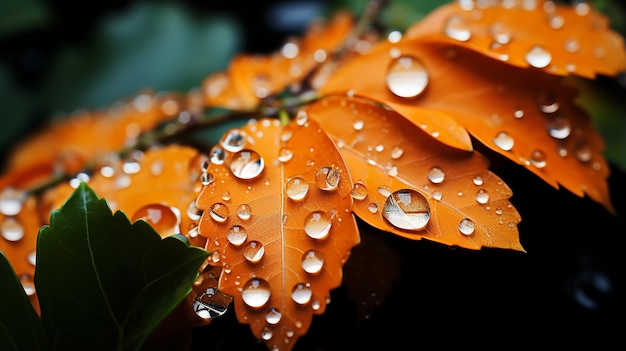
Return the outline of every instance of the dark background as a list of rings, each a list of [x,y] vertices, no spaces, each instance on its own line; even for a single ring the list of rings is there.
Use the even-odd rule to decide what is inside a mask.
[[[617,215],[612,215],[591,200],[552,188],[519,166],[514,165],[483,149],[494,162],[492,169],[514,190],[512,201],[521,214],[520,236],[527,253],[487,249],[479,252],[456,249],[425,241],[413,242],[362,226],[362,244],[356,247],[344,269],[344,284],[333,292],[326,314],[315,317],[309,333],[300,339],[295,350],[412,350],[439,347],[564,347],[589,345],[597,349],[623,349],[626,326],[626,257],[624,253],[626,230],[626,172],[614,160],[610,188]],[[0,100],[2,108],[0,149],[5,156],[13,143],[49,119],[76,109],[106,106],[141,89],[187,90],[199,85],[206,74],[225,67],[230,56],[241,51],[265,53],[277,49],[288,35],[299,35],[313,16],[324,15],[341,4],[361,10],[364,2],[282,1],[184,1],[180,2],[111,0],[106,2],[28,1],[21,3],[12,0],[1,6],[13,6],[15,17],[0,27]],[[238,325],[233,312],[194,332],[194,350],[265,350],[265,346],[252,337],[247,325]],[[403,2],[384,13],[388,22],[400,27],[418,19],[440,2],[430,1],[411,8]],[[617,26],[623,17],[621,2],[602,1],[598,4],[612,10]],[[613,118],[626,120],[623,109]],[[167,47],[182,40],[187,46]]]

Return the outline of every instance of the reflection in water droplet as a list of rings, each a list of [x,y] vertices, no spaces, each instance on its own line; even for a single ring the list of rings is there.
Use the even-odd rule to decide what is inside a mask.
[[[479,189],[476,194],[475,198],[478,203],[483,204],[487,203],[489,200],[489,195],[486,190],[482,189]]]
[[[203,319],[209,319],[218,317],[223,315],[227,312],[229,304],[232,302],[232,296],[225,294],[216,288],[209,288],[193,297],[193,309],[198,316]]]
[[[157,203],[151,203],[140,208],[133,214],[132,219],[133,222],[139,219],[143,219],[148,223],[163,237],[179,233],[181,232],[179,227],[181,220],[180,211],[174,207],[172,207]]]
[[[445,34],[449,37],[456,40],[464,42],[464,41],[468,41],[471,37],[471,33],[465,21],[462,17],[457,15],[453,15],[447,20],[445,28]]]
[[[499,132],[494,138],[493,140],[494,144],[504,151],[508,151],[512,149],[514,145],[514,140],[512,136],[506,132]]]
[[[358,182],[355,182],[350,194],[354,200],[362,200],[366,198],[368,194],[368,192],[366,186],[360,181],[356,181]]]
[[[260,175],[264,168],[264,160],[255,150],[247,150],[242,150],[236,153],[230,163],[229,167],[233,174],[235,176],[240,179],[251,179],[255,178]]]
[[[320,189],[329,191],[336,190],[338,186],[340,179],[340,174],[338,170],[332,167],[322,167],[316,171],[315,176],[315,180],[316,184]]]
[[[218,146],[215,146],[211,149],[210,154],[210,162],[217,165],[220,165],[224,163],[226,156],[225,150]]]
[[[466,235],[470,235],[474,232],[475,228],[475,224],[472,220],[468,218],[463,218],[460,222],[458,226],[458,230],[463,234]]]
[[[318,273],[322,269],[324,262],[324,258],[323,253],[315,250],[309,250],[303,254],[302,260],[301,264],[303,269],[308,273],[313,274]]]
[[[483,178],[480,176],[475,176],[473,180],[473,183],[478,186],[482,185],[483,183]]]
[[[269,339],[270,341],[273,336],[273,331],[267,326],[265,326],[261,331],[260,335],[262,340],[268,341]]]
[[[531,48],[528,52],[525,57],[527,63],[532,66],[536,68],[544,68],[548,66],[551,62],[552,57],[549,51],[541,46],[537,45]]]
[[[432,193],[432,197],[436,200],[441,200],[443,196],[442,192],[438,190],[437,190]]]
[[[562,140],[566,138],[570,135],[571,131],[570,123],[568,119],[561,116],[557,116],[550,119],[547,124],[547,129],[551,137],[557,139]]]
[[[422,61],[414,57],[406,56],[401,56],[393,60],[392,60],[387,70],[386,81],[387,86],[391,92],[397,96],[405,98],[412,98],[421,94],[426,88],[428,84],[429,78],[428,72],[422,62]]]
[[[11,217],[8,217],[3,220],[1,226],[0,224],[0,229],[2,233],[2,237],[7,240],[13,242],[21,240],[24,236],[24,229],[21,223],[19,223],[16,219]]]
[[[401,189],[391,194],[387,199],[383,208],[382,216],[392,225],[399,228],[409,230],[421,230],[428,224],[430,217],[430,207],[426,198],[420,193],[412,189]]]
[[[265,317],[266,322],[271,325],[277,325],[280,321],[282,318],[282,314],[275,308],[270,308],[267,313]]]
[[[215,181],[215,177],[210,173],[202,173],[201,178],[201,183],[203,186],[207,186],[214,182]]]
[[[227,239],[229,243],[235,246],[239,246],[245,242],[247,238],[247,233],[244,227],[237,225],[233,225],[235,226],[230,227],[227,234]]]
[[[271,292],[269,284],[264,279],[260,278],[252,278],[246,282],[243,286],[241,291],[242,295],[243,302],[248,306],[254,308],[259,308],[266,304],[270,300]]]
[[[376,203],[372,202],[370,202],[367,206],[369,212],[373,213],[377,213],[378,211],[378,205]]]
[[[290,149],[286,148],[282,148],[279,150],[279,154],[278,159],[279,161],[284,163],[287,162],[292,159],[293,155],[293,153]]]
[[[535,150],[531,153],[530,160],[531,164],[538,168],[543,168],[547,165],[546,159],[546,155],[543,151],[539,150]]]
[[[314,239],[323,239],[327,237],[331,228],[332,223],[330,216],[326,212],[322,211],[312,211],[305,219],[304,226],[304,230],[308,236]]]
[[[445,177],[445,173],[441,168],[437,167],[433,167],[427,172],[427,177],[432,183],[437,184],[442,183]]]
[[[250,241],[245,245],[243,252],[244,257],[250,262],[255,263],[259,262],[264,256],[264,246],[258,241]]]
[[[250,206],[246,204],[241,204],[237,209],[237,216],[242,220],[247,220],[251,217],[252,213],[252,210]]]
[[[16,215],[20,212],[22,208],[22,204],[25,197],[25,192],[21,190],[18,190],[10,187],[6,187],[0,194],[0,212],[6,216],[12,216]]]
[[[209,211],[211,218],[217,222],[221,222],[219,223],[225,222],[229,215],[229,213],[228,209],[226,205],[222,203],[215,203],[210,206]]]
[[[285,188],[286,195],[291,199],[297,201],[303,200],[308,192],[309,188],[309,185],[302,176],[294,176],[289,179],[286,183]]]
[[[223,135],[220,141],[220,145],[226,150],[231,152],[235,152],[239,151],[243,149],[246,143],[246,134],[243,130],[237,129],[231,129]]]
[[[309,303],[312,297],[312,289],[310,288],[310,284],[306,283],[298,283],[293,287],[291,295],[293,301],[301,305]]]

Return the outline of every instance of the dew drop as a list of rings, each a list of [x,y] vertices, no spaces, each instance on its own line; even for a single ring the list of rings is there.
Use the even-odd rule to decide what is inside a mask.
[[[204,291],[196,295],[193,300],[193,309],[198,316],[203,319],[212,319],[224,315],[227,311],[229,306],[232,301],[232,296],[225,294],[216,288],[209,288]]]
[[[468,218],[464,218],[459,222],[458,229],[462,234],[466,235],[470,235],[474,233],[475,228],[475,224],[472,220]]]
[[[251,207],[247,204],[241,204],[241,205],[237,207],[237,211],[236,212],[238,217],[242,220],[247,220],[251,217],[252,213],[252,211]]]
[[[189,204],[187,210],[187,217],[193,221],[197,221],[200,220],[203,210],[197,207],[196,205],[196,201],[192,200]]]
[[[455,15],[450,17],[446,23],[445,30],[445,34],[449,37],[456,40],[464,42],[464,41],[468,41],[471,37],[471,33],[464,19],[461,16]]]
[[[324,263],[324,258],[323,253],[319,252],[315,250],[309,250],[303,254],[301,265],[304,271],[311,274],[315,274],[321,271]]]
[[[285,191],[287,196],[291,199],[295,201],[300,201],[304,199],[309,189],[309,185],[302,176],[294,176],[287,181],[285,185]]]
[[[479,189],[476,194],[475,198],[478,203],[483,204],[487,203],[489,200],[489,195],[487,191],[483,189]]]
[[[391,151],[391,158],[394,159],[398,159],[404,154],[404,150],[400,147],[398,146],[394,146]]]
[[[441,200],[443,196],[442,192],[438,190],[437,190],[432,193],[432,197],[436,200]]]
[[[382,216],[392,225],[399,228],[409,230],[421,230],[428,224],[430,217],[430,207],[426,198],[420,193],[412,189],[402,189],[392,193],[387,199],[383,208]]]
[[[534,166],[538,168],[543,168],[547,165],[546,159],[546,155],[543,151],[539,150],[534,150],[531,154],[530,159],[530,163]]]
[[[222,203],[215,203],[211,205],[209,209],[209,213],[212,219],[216,221],[221,223],[225,222],[229,215],[229,213],[228,209],[226,205]]]
[[[512,149],[514,145],[514,140],[512,136],[506,132],[502,131],[503,132],[500,132],[495,136],[493,140],[494,144],[504,151],[508,151]]]
[[[259,308],[266,304],[269,300],[271,295],[270,287],[268,282],[261,278],[252,278],[243,285],[241,293],[243,302],[248,306],[254,308]]]
[[[473,183],[478,186],[482,185],[483,183],[484,182],[482,177],[478,175],[479,176],[475,176],[473,180]]]
[[[29,296],[33,296],[36,292],[36,289],[34,281],[31,275],[29,274],[21,274],[19,278],[21,284],[23,288],[25,293]]]
[[[278,159],[279,161],[284,163],[287,162],[293,158],[293,153],[290,149],[286,148],[282,148],[279,150],[279,154]]]
[[[352,125],[354,130],[358,131],[362,130],[364,126],[364,122],[361,120],[355,120]]]
[[[168,206],[158,203],[151,203],[140,208],[133,214],[132,219],[133,222],[137,220],[142,219],[148,223],[163,237],[179,233],[181,232],[179,227],[181,220],[180,211],[174,207]]]
[[[21,240],[24,236],[25,232],[23,227],[21,223],[14,218],[8,217],[3,220],[1,226],[0,224],[0,229],[2,233],[3,238],[9,241],[14,242]]]
[[[21,190],[18,190],[10,187],[6,187],[0,194],[0,212],[6,216],[12,216],[16,215],[20,212],[22,208],[22,204],[25,197],[25,192]]]
[[[215,177],[210,173],[202,173],[200,181],[203,186],[207,186],[214,182],[215,181]]]
[[[327,191],[332,191],[337,189],[340,179],[340,174],[338,170],[333,167],[322,167],[316,171],[315,176],[315,181],[317,186],[321,189]]]
[[[568,119],[561,116],[557,116],[550,119],[547,124],[547,129],[550,136],[556,139],[562,140],[566,138],[570,135],[571,131],[570,123]]]
[[[250,262],[255,263],[259,262],[264,256],[264,246],[258,241],[251,241],[246,244],[243,250],[243,254],[246,259]]]
[[[332,223],[330,216],[326,212],[322,211],[312,211],[305,219],[304,226],[304,230],[308,236],[314,239],[325,239],[328,235],[330,231]]]
[[[544,68],[548,66],[551,62],[552,57],[549,51],[541,46],[537,45],[531,48],[527,53],[525,57],[527,63],[533,67],[538,68]]]
[[[382,196],[386,198],[387,197],[391,195],[391,189],[387,186],[379,186],[377,189],[377,190]]]
[[[587,144],[583,142],[579,142],[575,147],[574,154],[577,160],[581,162],[588,162],[590,161],[592,156],[592,152],[590,148]]]
[[[228,131],[223,135],[219,142],[222,147],[226,150],[231,152],[235,152],[239,151],[243,149],[246,143],[246,139],[247,135],[243,130],[234,128]]]
[[[235,177],[242,179],[253,179],[260,175],[264,168],[264,159],[254,150],[245,149],[236,153],[230,163],[229,167]]]
[[[372,202],[370,202],[367,206],[367,208],[369,212],[374,214],[378,212],[378,205],[376,203]]]
[[[350,194],[354,200],[362,200],[366,198],[368,194],[368,192],[366,186],[360,181],[356,181],[358,182],[355,182]]]
[[[294,302],[298,304],[302,305],[306,304],[310,302],[312,297],[312,290],[309,283],[298,283],[293,287],[292,291],[291,296]]]
[[[437,167],[433,167],[427,172],[427,177],[432,183],[437,184],[438,184],[444,181],[445,175],[444,171],[441,168]]]
[[[269,339],[270,341],[273,336],[273,332],[269,327],[265,326],[261,331],[260,335],[262,340],[268,341]]]
[[[224,163],[226,156],[226,152],[222,148],[218,146],[215,146],[211,149],[210,154],[210,162],[217,165],[220,165]]]
[[[265,316],[265,319],[268,324],[272,325],[276,325],[280,322],[282,318],[282,315],[277,308],[270,308]]]
[[[401,56],[392,60],[388,68],[386,78],[386,83],[391,92],[397,96],[405,98],[412,98],[421,94],[426,88],[428,84],[429,78],[428,72],[421,60],[414,57],[406,56]]]
[[[227,233],[227,239],[229,243],[235,246],[239,246],[241,245],[246,241],[247,237],[247,231],[242,226],[238,225],[233,225],[235,226],[230,227]]]

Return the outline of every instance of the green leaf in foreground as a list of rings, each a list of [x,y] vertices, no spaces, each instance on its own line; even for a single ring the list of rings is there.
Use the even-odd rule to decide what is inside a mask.
[[[162,238],[144,220],[131,223],[123,212],[112,213],[105,199],[98,198],[92,189],[83,182],[60,209],[52,212],[49,225],[41,227],[37,245],[37,263],[35,275],[35,283],[40,303],[42,322],[52,350],[138,350],[152,331],[184,298],[190,291],[200,265],[209,254],[204,250],[190,245],[175,237]]]
[[[9,261],[1,251],[0,254],[0,350],[6,351],[33,350],[43,350],[43,337],[41,325],[39,317],[34,309]]]

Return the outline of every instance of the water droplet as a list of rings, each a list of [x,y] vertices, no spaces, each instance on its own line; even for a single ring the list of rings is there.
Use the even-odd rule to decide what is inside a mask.
[[[250,241],[245,245],[243,252],[244,257],[250,262],[255,263],[259,262],[264,256],[264,246],[258,241]]]
[[[547,165],[546,159],[546,155],[543,151],[539,150],[535,150],[531,153],[530,160],[531,164],[536,167],[539,168],[543,168]]]
[[[252,214],[252,210],[250,206],[246,204],[241,204],[237,209],[237,216],[242,220],[247,220],[250,218]]]
[[[266,304],[270,300],[271,292],[269,284],[264,279],[260,278],[252,278],[245,283],[242,288],[242,298],[244,303],[249,306],[253,308],[259,308]]]
[[[392,60],[387,70],[386,81],[387,86],[394,95],[405,98],[412,98],[418,96],[425,90],[428,84],[429,78],[428,72],[422,62],[422,61],[414,57],[406,56],[401,56],[396,59]]]
[[[214,182],[215,181],[215,177],[210,173],[202,173],[200,181],[203,186],[207,186]]]
[[[196,205],[196,201],[192,199],[189,204],[187,210],[187,214],[189,218],[193,221],[197,221],[200,220],[203,210],[197,207]]]
[[[500,132],[495,136],[493,140],[494,144],[504,151],[508,151],[512,149],[514,145],[514,140],[512,136],[506,132],[502,131],[503,132]]]
[[[445,34],[449,37],[456,40],[464,42],[464,41],[468,41],[471,37],[471,33],[465,21],[462,17],[457,15],[452,15],[448,20],[445,27]]]
[[[379,186],[377,189],[377,190],[382,196],[386,198],[387,197],[391,195],[391,189],[387,186]]]
[[[179,227],[181,220],[180,211],[174,207],[169,206],[158,203],[152,203],[143,206],[136,211],[135,212],[132,217],[133,222],[137,220],[142,219],[148,223],[163,237],[179,233],[181,232]]]
[[[368,211],[371,213],[377,213],[378,211],[378,205],[376,203],[372,202],[370,202],[367,206]]]
[[[360,181],[356,181],[358,182],[355,182],[350,194],[354,200],[362,200],[366,198],[368,194],[368,192],[366,186]]]
[[[221,223],[225,222],[229,215],[229,213],[228,209],[226,205],[222,203],[215,203],[211,205],[209,209],[209,213],[212,219],[216,221]]]
[[[404,151],[401,147],[397,146],[394,146],[391,151],[391,158],[394,159],[398,159],[403,155]]]
[[[557,139],[562,140],[566,138],[570,135],[571,131],[570,123],[569,119],[565,118],[561,116],[557,116],[550,119],[547,123],[547,129],[551,137]]]
[[[541,46],[537,45],[531,48],[528,52],[525,57],[527,63],[532,66],[536,68],[544,68],[548,66],[551,62],[552,58],[550,52]]]
[[[364,122],[361,120],[355,120],[353,123],[353,129],[357,131],[358,131],[362,130],[364,126]]]
[[[301,305],[307,304],[311,301],[312,295],[312,289],[310,288],[310,284],[306,283],[298,283],[293,287],[291,295],[293,301]]]
[[[304,271],[311,274],[315,274],[319,272],[322,268],[324,263],[324,258],[323,253],[319,252],[315,250],[309,250],[303,254],[302,260],[301,264]]]
[[[479,186],[483,184],[483,179],[480,175],[474,177],[473,182],[475,185]]]
[[[588,162],[590,161],[592,156],[592,152],[590,148],[587,143],[583,142],[578,142],[575,147],[574,154],[577,160],[581,162]]]
[[[266,322],[271,325],[277,325],[280,321],[282,318],[282,314],[275,308],[270,308],[267,313],[265,317]]]
[[[427,172],[427,177],[432,183],[437,184],[442,183],[445,177],[445,173],[441,168],[437,167],[433,167]]]
[[[541,93],[537,101],[537,104],[540,111],[546,114],[551,114],[557,112],[560,106],[558,101],[552,92]]]
[[[12,216],[16,215],[20,212],[22,208],[22,204],[25,198],[25,192],[21,190],[18,190],[10,187],[6,187],[0,194],[0,212],[6,216]]]
[[[252,150],[245,149],[238,152],[234,155],[229,167],[232,172],[234,176],[240,179],[252,179],[260,175],[264,168],[264,160],[256,151]]]
[[[265,326],[261,331],[260,335],[262,340],[268,341],[269,339],[270,341],[273,336],[273,332],[269,327]]]
[[[216,288],[209,288],[193,297],[193,309],[198,316],[203,319],[209,319],[218,317],[223,315],[227,312],[229,304],[232,302],[232,296],[225,294]]]
[[[226,156],[226,152],[222,148],[218,146],[215,146],[211,149],[210,154],[210,162],[217,165],[220,165],[224,163]]]
[[[279,154],[278,159],[280,162],[287,162],[292,159],[293,155],[293,153],[290,149],[286,148],[282,148],[279,150]]]
[[[239,246],[243,244],[246,240],[247,238],[247,234],[246,229],[241,226],[237,225],[233,225],[235,226],[230,227],[227,234],[227,239],[229,243],[235,246]]]
[[[525,114],[523,110],[522,109],[518,109],[514,111],[514,117],[518,119],[522,118],[523,116],[524,118],[524,114]]]
[[[308,115],[306,111],[304,110],[299,110],[297,114],[295,119],[297,125],[302,126],[306,124],[308,120]]]
[[[27,296],[32,296],[36,293],[36,289],[33,278],[30,274],[21,274],[19,277],[20,282]]]
[[[320,189],[328,191],[336,190],[338,186],[340,179],[340,174],[338,170],[332,167],[322,167],[316,171],[315,176],[315,180],[316,184]]]
[[[2,233],[3,238],[9,241],[14,242],[21,240],[24,236],[24,229],[21,223],[14,218],[8,217],[3,220],[1,226],[0,224],[0,229]]]
[[[308,236],[314,239],[323,239],[327,237],[330,231],[332,223],[330,216],[326,212],[322,211],[312,211],[305,219],[304,226],[304,230]]]
[[[443,196],[442,192],[438,190],[436,190],[432,193],[432,197],[436,200],[441,200]]]
[[[285,185],[285,191],[287,196],[291,199],[297,201],[303,200],[307,193],[309,189],[309,185],[302,176],[296,176],[289,178]]]
[[[483,204],[487,203],[489,200],[489,195],[487,191],[483,189],[479,189],[476,194],[475,198],[478,203]]]
[[[225,201],[230,201],[231,197],[231,195],[229,191],[226,191],[222,193],[222,200]]]
[[[472,220],[468,218],[464,218],[459,222],[458,229],[462,234],[466,235],[470,235],[474,232],[475,228],[475,224]]]
[[[383,208],[382,215],[389,223],[398,228],[410,230],[421,230],[428,224],[430,217],[430,207],[426,198],[420,193],[412,189],[402,189],[392,193],[387,199]]]

